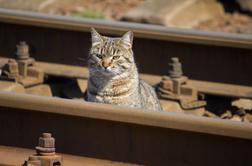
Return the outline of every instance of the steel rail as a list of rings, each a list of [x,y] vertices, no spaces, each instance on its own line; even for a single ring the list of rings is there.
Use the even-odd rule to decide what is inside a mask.
[[[252,124],[236,122],[231,121],[227,120],[216,119],[201,117],[197,117],[190,115],[186,115],[177,113],[173,113],[163,112],[163,113],[138,109],[127,108],[110,105],[93,103],[63,99],[50,97],[46,97],[23,94],[14,93],[6,92],[0,92],[0,103],[1,107],[7,107],[26,110],[43,112],[66,115],[70,116],[74,116],[98,119],[121,122],[151,126],[158,127],[175,129],[176,130],[180,130],[210,134],[233,137],[238,138],[248,139],[252,140]]]
[[[216,95],[219,96],[223,96],[241,98],[248,98],[252,99],[252,87],[250,86],[246,86],[229,84],[221,83],[211,82],[196,80],[190,80],[192,79],[188,80],[188,85],[197,88],[199,92],[206,94]],[[88,70],[86,67],[82,67],[66,65],[58,64],[54,64],[42,62],[37,62],[36,65],[37,67],[42,69],[46,74],[54,76],[58,76],[70,78],[76,78],[87,79],[88,77]],[[161,80],[162,79],[160,75],[141,74],[140,77],[144,80],[153,85],[158,84]],[[1,60],[6,58],[0,58],[0,62]],[[0,64],[1,66],[1,61]]]
[[[126,31],[131,30],[135,32],[135,36],[145,38],[155,39],[162,40],[183,42],[190,43],[194,43],[210,45],[223,46],[227,46],[252,49],[252,35],[217,32],[209,32],[197,30],[190,29],[168,28],[163,26],[155,25],[151,25],[136,23],[122,22],[116,21],[104,20],[81,18],[65,16],[52,15],[40,13],[13,10],[9,9],[0,9],[0,22],[4,22],[16,24],[37,26],[40,27],[46,27],[69,30],[80,31],[90,31],[90,27],[97,28],[101,33],[116,35],[121,34]]]
[[[221,96],[240,98],[247,98],[252,99],[252,87],[250,86],[246,86],[229,84],[213,82],[194,80],[190,79],[189,81],[188,79],[188,85],[197,88],[199,92],[206,94]],[[72,78],[83,79],[87,79],[88,77],[88,69],[85,67],[76,66],[60,64],[52,63],[41,62],[37,61],[35,66],[43,70],[47,75],[61,77]],[[160,75],[141,74],[140,77],[144,80],[153,85],[154,85],[158,84],[161,80],[162,79]],[[0,57],[0,67],[7,63],[8,62],[8,58],[4,58]]]

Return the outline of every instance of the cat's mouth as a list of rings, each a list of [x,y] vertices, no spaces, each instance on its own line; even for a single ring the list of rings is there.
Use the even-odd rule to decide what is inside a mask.
[[[115,71],[110,68],[103,68],[99,71],[101,71],[101,73],[107,76],[113,76],[117,74]]]

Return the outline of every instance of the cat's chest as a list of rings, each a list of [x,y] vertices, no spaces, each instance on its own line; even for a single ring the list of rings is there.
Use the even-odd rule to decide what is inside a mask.
[[[101,103],[105,103],[123,106],[138,107],[141,105],[138,87],[139,84],[138,79],[134,79],[127,77],[123,78],[125,79],[118,79],[106,81],[99,80],[99,81],[96,79],[92,80],[92,78],[89,82],[88,92],[88,100],[91,101]]]
[[[120,106],[135,107],[139,107],[140,109],[141,105],[141,102],[138,95],[121,96],[117,97],[113,96],[114,97],[110,96],[102,96],[96,95],[94,96],[90,96],[90,100],[94,102],[109,104],[111,104]]]
[[[138,94],[136,89],[131,89],[124,87],[118,88],[120,89],[111,88],[111,86],[108,86],[108,88],[104,88],[99,90],[96,94],[88,94],[88,100],[91,101],[100,103],[104,103],[117,105],[124,106],[136,107],[140,107],[141,103],[139,94]]]

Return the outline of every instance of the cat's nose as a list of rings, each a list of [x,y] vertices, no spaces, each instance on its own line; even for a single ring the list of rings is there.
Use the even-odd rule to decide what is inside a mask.
[[[107,60],[103,60],[102,62],[102,66],[106,69],[111,65],[111,62]]]

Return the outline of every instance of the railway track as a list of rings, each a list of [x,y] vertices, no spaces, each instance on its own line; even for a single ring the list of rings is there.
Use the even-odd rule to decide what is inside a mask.
[[[37,137],[44,132],[51,132],[57,140],[57,152],[88,157],[136,164],[151,165],[228,165],[251,165],[250,154],[252,146],[252,124],[246,123],[167,112],[162,113],[86,102],[52,97],[46,97],[0,91],[0,145],[27,148],[33,148],[37,143]],[[60,65],[37,62],[37,65],[44,70],[48,76],[86,79],[87,71],[79,67],[71,67],[67,65],[76,65],[79,57],[83,58],[88,51],[90,41],[89,30],[91,26],[108,35],[118,35],[127,30],[133,30],[136,36],[134,45],[135,55],[141,72],[149,74],[157,74],[162,75],[168,73],[167,66],[169,57],[178,56],[183,63],[185,74],[193,79],[218,82],[222,83],[213,83],[190,80],[190,82],[204,93],[212,93],[241,98],[251,98],[251,87],[241,85],[252,85],[251,71],[252,40],[250,36],[219,33],[208,33],[191,30],[184,30],[168,29],[163,27],[138,24],[100,21],[101,20],[75,19],[65,17],[0,9],[0,55],[4,57],[14,57],[15,46],[19,41],[24,40],[31,46],[31,54],[36,60],[61,63]],[[157,83],[161,77],[157,76],[141,75],[153,84]],[[0,66],[7,58],[0,58]],[[7,156],[0,153],[0,159]],[[240,85],[223,84],[225,83],[232,83]],[[5,146],[0,149],[5,150]]]

